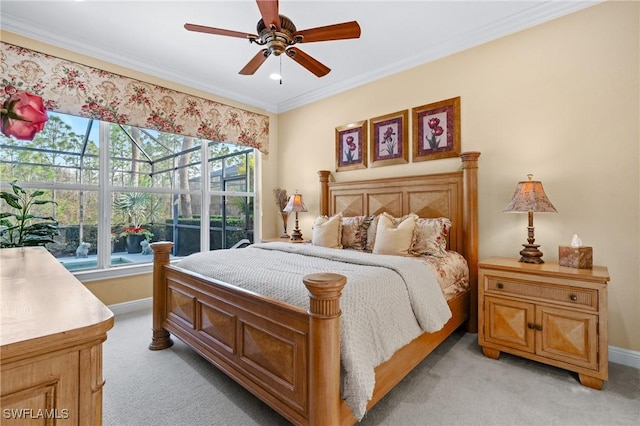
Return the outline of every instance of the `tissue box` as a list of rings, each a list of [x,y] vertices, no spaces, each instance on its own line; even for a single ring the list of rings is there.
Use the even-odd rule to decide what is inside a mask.
[[[564,266],[582,269],[588,269],[592,268],[592,247],[581,247],[559,246],[559,265]]]

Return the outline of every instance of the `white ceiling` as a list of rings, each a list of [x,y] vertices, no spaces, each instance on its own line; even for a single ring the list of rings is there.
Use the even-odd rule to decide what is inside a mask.
[[[320,79],[284,55],[270,57],[253,76],[238,75],[238,71],[262,48],[243,39],[185,31],[183,25],[187,22],[255,34],[260,13],[254,0],[211,1],[179,0],[170,1],[146,0],[136,1],[0,0],[1,16],[0,27],[5,30],[116,64],[272,112],[283,112],[377,79],[457,52],[582,9],[599,1],[542,1],[538,0],[484,1],[426,1],[327,1],[281,0],[279,6],[280,14],[288,16],[300,30],[354,20],[358,21],[362,33],[359,39],[299,44],[299,48],[333,70]],[[269,74],[278,71],[282,66],[283,83],[269,79]]]

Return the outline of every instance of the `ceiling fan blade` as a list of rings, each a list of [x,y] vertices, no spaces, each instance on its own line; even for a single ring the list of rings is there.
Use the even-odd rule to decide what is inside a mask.
[[[305,43],[323,41],[338,40],[359,38],[361,34],[361,30],[359,24],[355,21],[342,23],[298,31],[292,37],[302,36],[303,38],[301,42]]]
[[[253,75],[258,69],[266,60],[270,54],[269,49],[262,49],[247,63],[243,69],[239,71],[239,74],[244,75]]]
[[[191,31],[211,34],[242,38],[249,39],[256,39],[259,37],[256,35],[235,31],[194,24],[187,23],[183,26],[186,30]]]
[[[267,28],[271,28],[272,25],[276,27],[276,28],[280,28],[281,24],[279,14],[279,9],[278,0],[256,0],[262,19],[264,23]]]
[[[298,49],[294,47],[292,47],[288,49],[287,48],[286,52],[288,56],[308,70],[318,77],[321,77],[329,73],[331,70],[323,64],[318,61],[312,57]]]

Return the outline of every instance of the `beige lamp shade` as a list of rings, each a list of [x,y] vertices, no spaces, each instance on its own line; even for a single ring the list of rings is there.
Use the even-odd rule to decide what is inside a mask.
[[[295,194],[291,195],[287,204],[283,210],[285,212],[295,212],[295,228],[292,233],[291,238],[291,242],[303,242],[302,234],[299,228],[298,219],[298,212],[308,212],[303,200],[302,195],[296,192]]]
[[[541,182],[532,180],[533,175],[529,174],[528,176],[529,180],[519,182],[511,200],[503,211],[506,212],[558,212],[546,195]]]
[[[296,194],[291,195],[287,204],[283,210],[285,212],[306,212],[308,211],[305,205],[301,194],[296,193]]]
[[[519,252],[521,256],[520,261],[527,263],[545,263],[542,259],[543,253],[537,248],[541,245],[535,243],[533,220],[533,212],[558,212],[547,197],[540,181],[533,181],[533,174],[527,174],[529,181],[522,181],[518,183],[515,192],[509,204],[505,207],[504,212],[528,212],[528,233],[527,244],[523,244],[524,249]]]

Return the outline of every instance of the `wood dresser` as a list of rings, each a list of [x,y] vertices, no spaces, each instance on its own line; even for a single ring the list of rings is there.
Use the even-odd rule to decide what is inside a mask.
[[[2,379],[0,385],[1,405],[0,425],[100,425],[102,421],[102,345],[114,323],[113,313],[51,255],[44,247],[0,249],[0,374]]]
[[[610,278],[606,267],[596,266],[591,269],[578,269],[561,266],[555,262],[536,264],[521,263],[517,259],[493,257],[479,263],[479,344],[486,356],[497,359],[502,351],[577,372],[581,384],[600,390],[608,376],[607,283]]]

